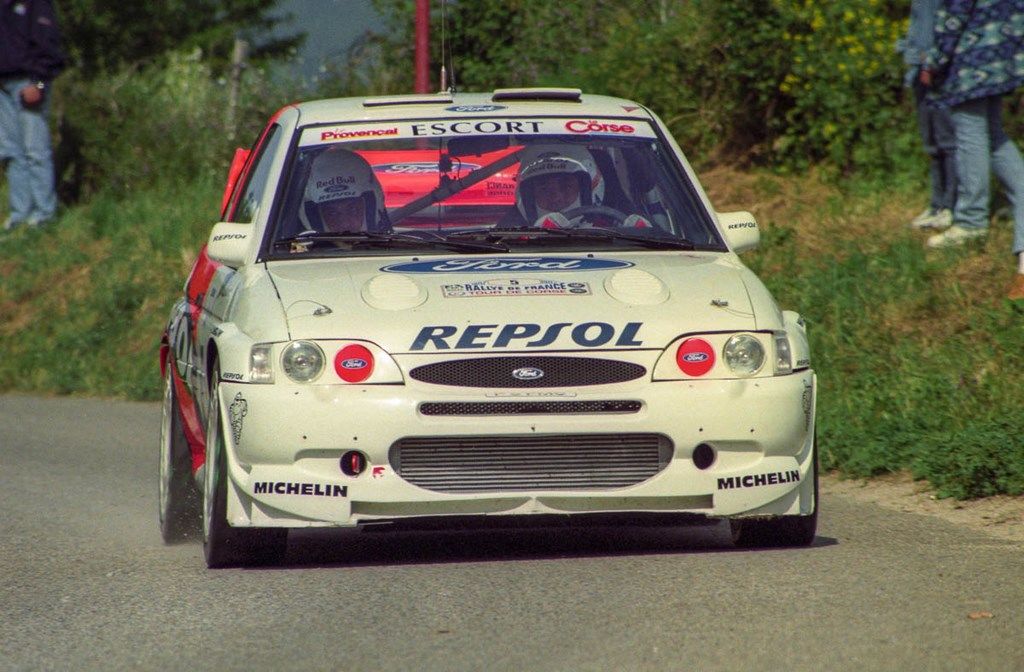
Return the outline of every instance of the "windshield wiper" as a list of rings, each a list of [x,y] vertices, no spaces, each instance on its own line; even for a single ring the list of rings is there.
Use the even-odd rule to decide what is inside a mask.
[[[346,232],[326,232],[306,231],[295,236],[277,240],[274,244],[276,248],[287,247],[291,253],[305,252],[313,247],[323,243],[347,243],[351,246],[362,245],[372,245],[389,246],[393,244],[434,247],[440,247],[465,252],[508,252],[509,248],[503,244],[495,242],[469,241],[452,240],[432,233],[427,237],[403,233],[377,233],[360,231]]]
[[[516,227],[462,232],[449,235],[448,239],[464,235],[480,235],[489,240],[500,240],[506,238],[557,236],[569,238],[588,239],[600,239],[621,240],[633,242],[655,249],[669,249],[692,250],[696,249],[695,243],[681,238],[653,237],[623,232],[618,230],[598,227],[576,228],[558,228]]]

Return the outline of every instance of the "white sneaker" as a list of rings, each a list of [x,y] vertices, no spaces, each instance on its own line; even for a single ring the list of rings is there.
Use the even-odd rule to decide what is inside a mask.
[[[941,233],[929,237],[927,241],[927,247],[932,248],[944,248],[958,246],[974,240],[983,239],[987,234],[987,228],[966,227],[959,224],[954,224]]]
[[[910,226],[915,229],[945,229],[951,226],[953,222],[951,209],[941,209],[935,210],[927,209],[912,220]]]

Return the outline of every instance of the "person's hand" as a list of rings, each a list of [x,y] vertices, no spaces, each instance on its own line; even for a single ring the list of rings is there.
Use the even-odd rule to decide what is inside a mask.
[[[28,108],[32,108],[40,104],[43,99],[43,91],[38,88],[35,84],[29,84],[21,89],[20,94],[23,105]]]
[[[933,76],[931,71],[925,68],[921,68],[919,75],[919,81],[924,87],[929,88],[932,86],[933,80]]]

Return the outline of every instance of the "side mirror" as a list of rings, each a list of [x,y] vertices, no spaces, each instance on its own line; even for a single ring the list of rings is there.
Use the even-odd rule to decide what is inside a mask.
[[[720,225],[725,234],[726,242],[733,252],[739,253],[756,248],[759,244],[760,238],[760,232],[756,220],[750,212],[744,211],[716,213]]]
[[[243,264],[246,259],[252,242],[255,226],[250,223],[221,222],[214,225],[209,237],[207,245],[207,255],[213,260],[233,268],[237,268]]]

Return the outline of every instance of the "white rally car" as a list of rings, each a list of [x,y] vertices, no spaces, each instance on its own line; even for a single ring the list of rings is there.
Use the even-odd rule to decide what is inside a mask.
[[[815,384],[804,323],[796,313],[782,310],[737,254],[758,245],[759,229],[749,212],[716,213],[673,137],[654,113],[634,102],[562,89],[515,89],[483,94],[447,94],[316,101],[287,106],[274,115],[251,150],[238,150],[229,176],[221,222],[215,225],[171,314],[159,357],[166,381],[160,467],[160,520],[165,540],[178,540],[201,524],[209,566],[275,561],[283,556],[288,529],[425,519],[508,516],[678,513],[728,519],[738,545],[805,545],[814,541],[817,515]]]

